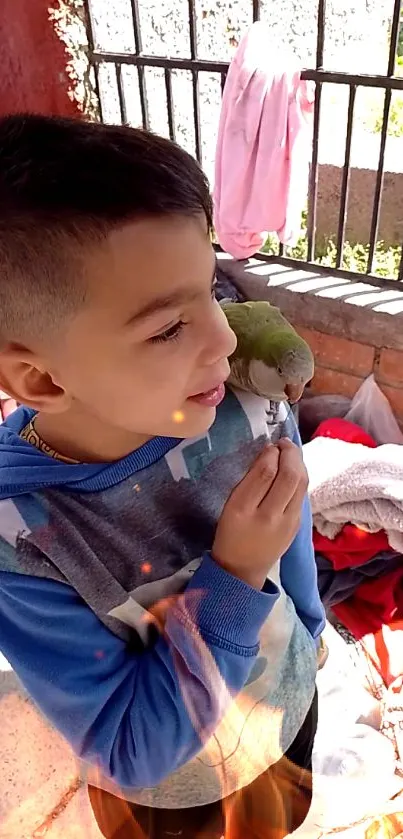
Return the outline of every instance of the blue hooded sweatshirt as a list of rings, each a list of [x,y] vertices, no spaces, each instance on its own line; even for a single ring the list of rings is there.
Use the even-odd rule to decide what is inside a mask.
[[[228,392],[210,432],[195,441],[156,437],[117,463],[66,464],[43,453],[18,436],[34,413],[21,407],[0,428],[0,648],[35,702],[81,758],[91,779],[91,767],[97,767],[97,783],[107,789],[111,781],[128,800],[159,807],[189,807],[220,799],[224,785],[228,794],[251,781],[289,747],[303,722],[314,693],[317,640],[325,621],[317,589],[309,505],[305,501],[301,528],[295,540],[259,592],[215,564],[210,553],[216,524],[231,490],[244,474],[268,437],[274,441],[284,435],[299,440],[292,416],[282,406],[276,420],[268,424],[267,402],[252,395]],[[244,759],[251,736],[263,741],[259,760]],[[273,708],[280,709],[281,723],[272,731]],[[234,696],[255,710],[244,714]]]

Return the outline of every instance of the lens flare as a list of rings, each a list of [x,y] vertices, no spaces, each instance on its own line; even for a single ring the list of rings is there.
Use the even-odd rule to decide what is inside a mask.
[[[142,562],[141,569],[142,573],[147,574],[151,573],[152,567],[152,565],[148,562],[144,562],[143,564]]]
[[[183,412],[179,410],[178,410],[173,413],[172,418],[174,422],[179,424],[183,422],[185,418],[185,416]]]
[[[251,690],[250,694],[241,693],[233,697],[220,672],[213,655],[199,631],[193,616],[198,614],[205,593],[201,590],[189,592],[185,599],[181,592],[160,600],[145,610],[143,620],[153,622],[163,636],[168,615],[172,608],[178,609],[189,627],[194,627],[189,633],[188,662],[172,648],[172,658],[177,674],[183,700],[190,719],[199,736],[202,748],[195,759],[204,767],[202,773],[220,787],[222,804],[221,817],[214,815],[204,831],[199,837],[221,836],[221,839],[243,839],[253,835],[254,839],[282,839],[290,833],[290,822],[302,823],[306,817],[311,799],[311,774],[282,755],[281,736],[283,724],[283,709],[278,707],[269,707],[262,699],[260,687]],[[207,716],[204,724],[200,709],[200,700],[206,693],[214,706],[210,710],[219,721],[214,730],[210,729]],[[189,668],[195,661],[202,678],[195,681]],[[133,814],[132,833],[137,837],[139,827]],[[150,563],[145,562],[140,566],[145,574],[151,570]],[[203,687],[201,693],[199,687],[200,681]],[[266,772],[268,761],[271,768]]]

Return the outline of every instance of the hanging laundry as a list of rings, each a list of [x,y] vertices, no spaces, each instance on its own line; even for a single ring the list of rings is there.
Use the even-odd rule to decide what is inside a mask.
[[[242,39],[228,72],[223,95],[216,150],[214,196],[216,233],[221,246],[237,259],[247,258],[262,247],[268,232],[277,232],[280,241],[287,245],[295,244],[300,233],[302,212],[306,204],[310,151],[310,142],[314,96],[313,83],[303,81],[294,56],[277,53],[273,45],[270,26],[258,21]]]

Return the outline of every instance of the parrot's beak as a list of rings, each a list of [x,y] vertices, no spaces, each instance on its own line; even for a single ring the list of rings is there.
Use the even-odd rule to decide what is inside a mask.
[[[284,389],[287,397],[290,403],[294,404],[298,402],[302,396],[305,387],[303,383],[295,383],[291,384],[287,384]]]

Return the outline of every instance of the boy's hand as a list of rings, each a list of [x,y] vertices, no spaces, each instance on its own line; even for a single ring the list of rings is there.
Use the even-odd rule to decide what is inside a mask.
[[[212,551],[214,560],[232,574],[260,591],[271,568],[290,546],[299,528],[303,500],[307,490],[308,478],[300,448],[284,438],[276,445],[266,446],[241,482],[234,488],[219,519]]]

